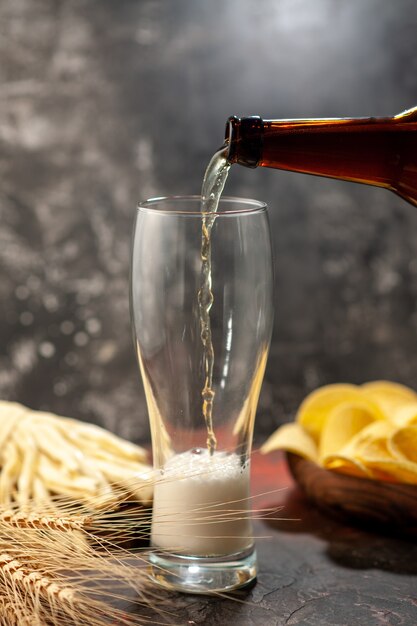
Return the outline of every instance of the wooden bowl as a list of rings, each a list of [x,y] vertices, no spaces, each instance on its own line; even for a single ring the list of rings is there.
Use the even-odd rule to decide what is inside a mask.
[[[324,469],[313,462],[304,459],[292,453],[287,453],[287,461],[293,477],[306,494],[309,499],[325,512],[349,522],[359,522],[374,527],[382,527],[395,533],[402,532],[417,536],[417,486],[401,483],[389,483],[363,478],[355,477]]]

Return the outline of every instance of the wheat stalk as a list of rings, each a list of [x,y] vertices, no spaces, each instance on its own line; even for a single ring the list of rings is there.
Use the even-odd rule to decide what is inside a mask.
[[[48,600],[55,599],[62,603],[67,603],[71,604],[74,600],[75,592],[71,587],[62,586],[52,579],[43,575],[35,569],[31,568],[24,564],[15,555],[4,552],[0,554],[0,574],[6,586],[10,584],[22,584],[26,590],[33,588],[41,596]]]
[[[23,624],[22,615],[32,625],[35,619],[41,624],[59,626],[70,624],[82,624],[86,626],[102,626],[109,623],[110,618],[115,623],[131,626],[147,622],[139,615],[128,615],[122,610],[112,605],[116,601],[127,601],[125,587],[130,583],[132,590],[141,592],[141,602],[151,607],[151,599],[144,594],[145,590],[148,585],[147,580],[136,566],[125,566],[119,562],[111,562],[92,554],[82,553],[78,557],[67,553],[64,559],[55,551],[54,555],[55,565],[51,553],[52,545],[48,546],[44,554],[40,553],[38,546],[36,559],[28,547],[23,545],[17,551],[0,553],[0,595],[3,599],[0,610],[5,623]],[[63,571],[68,567],[75,568],[72,574],[65,575]],[[61,542],[59,546],[61,553],[66,551]],[[29,621],[29,615],[33,616],[32,622]],[[90,583],[88,577],[94,574]]]
[[[11,601],[4,596],[0,596],[0,626],[44,626],[44,623],[39,620],[36,616],[28,614],[26,611],[24,612],[20,609]]]
[[[59,516],[47,515],[37,512],[29,512],[23,509],[19,510],[8,509],[4,511],[0,511],[0,522],[19,528],[28,528],[50,530],[60,530],[64,531],[71,530],[82,530],[88,527],[93,522],[93,517],[80,515],[68,516]]]

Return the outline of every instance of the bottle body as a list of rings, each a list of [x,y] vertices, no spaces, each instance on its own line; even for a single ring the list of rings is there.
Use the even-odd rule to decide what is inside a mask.
[[[262,166],[352,181],[384,187],[394,191],[417,207],[417,107],[392,118],[370,118],[299,120],[262,120],[258,118],[230,118],[226,127],[226,136],[229,146],[229,161],[252,167]]]

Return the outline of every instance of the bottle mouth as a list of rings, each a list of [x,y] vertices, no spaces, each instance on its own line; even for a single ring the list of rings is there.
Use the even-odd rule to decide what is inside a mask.
[[[245,166],[253,168],[257,167],[261,159],[262,154],[263,134],[264,122],[259,116],[252,116],[240,118],[236,116],[230,116],[226,122],[225,133],[225,142],[228,147],[228,151],[226,157],[230,163],[238,163]]]
[[[227,120],[225,128],[225,146],[229,148],[226,156],[227,160],[231,163],[235,162],[236,156],[238,130],[240,123],[240,119],[236,116],[230,116]]]

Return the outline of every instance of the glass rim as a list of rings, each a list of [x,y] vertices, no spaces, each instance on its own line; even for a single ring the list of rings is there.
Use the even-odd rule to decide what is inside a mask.
[[[197,217],[201,217],[203,213],[199,210],[190,211],[173,208],[165,209],[158,206],[163,203],[201,202],[201,196],[197,195],[174,195],[166,196],[154,197],[138,203],[137,210],[158,214],[165,215]],[[253,199],[233,196],[221,196],[217,212],[205,212],[204,215],[227,216],[234,216],[248,214],[255,214],[267,211],[267,205],[265,202]],[[240,208],[226,208],[232,204],[241,204]]]

